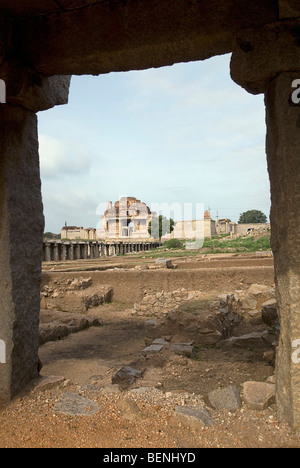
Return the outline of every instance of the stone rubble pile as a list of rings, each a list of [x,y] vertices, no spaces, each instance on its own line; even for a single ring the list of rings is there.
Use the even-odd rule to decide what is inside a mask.
[[[40,317],[39,333],[40,337],[40,345],[50,341],[56,341],[64,338],[73,333],[77,333],[87,329],[90,327],[99,327],[103,325],[103,320],[99,317],[88,316],[81,314],[67,313],[52,310],[50,314],[45,310],[41,310]]]
[[[170,292],[161,291],[154,294],[150,294],[146,293],[140,303],[135,303],[133,308],[132,314],[143,316],[155,316],[159,317],[166,314],[171,310],[179,307],[181,303],[194,299],[199,299],[204,295],[199,291],[187,291],[184,287],[179,290],[175,290]]]
[[[54,309],[65,312],[84,313],[92,308],[112,301],[113,293],[112,287],[108,285],[98,286],[93,286],[92,278],[88,277],[88,278],[82,277],[78,278],[67,279],[63,281],[54,280],[53,284],[48,284],[43,287],[41,293],[41,309]]]
[[[266,285],[260,284],[252,284],[248,289],[244,290],[236,290],[231,294],[223,294],[218,296],[219,300],[226,305],[231,304],[231,307],[234,307],[237,312],[244,315],[245,318],[252,318],[261,317],[262,309],[264,306],[276,304],[276,298],[275,287],[270,287]]]
[[[227,308],[249,319],[256,318],[261,318],[262,310],[264,306],[276,306],[275,288],[259,284],[252,284],[247,290],[236,290],[232,293],[224,294],[220,294],[215,300],[211,302],[210,309],[219,309],[223,311]],[[157,292],[153,294],[146,292],[141,302],[135,303],[132,311],[132,315],[161,317],[166,315],[170,310],[179,308],[181,304],[187,301],[196,300],[203,298],[203,292],[199,291],[189,291],[182,287],[181,289],[168,292],[164,291]]]

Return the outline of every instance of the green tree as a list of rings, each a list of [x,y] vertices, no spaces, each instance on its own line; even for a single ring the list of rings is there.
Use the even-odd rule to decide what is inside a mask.
[[[154,238],[159,238],[159,239],[166,234],[170,234],[174,229],[175,223],[173,219],[169,219],[162,215],[157,216],[159,217],[153,217],[149,224],[148,231],[150,235]]]
[[[258,210],[249,210],[241,214],[238,222],[239,224],[243,224],[262,223],[266,223],[267,219],[266,215],[262,212]]]

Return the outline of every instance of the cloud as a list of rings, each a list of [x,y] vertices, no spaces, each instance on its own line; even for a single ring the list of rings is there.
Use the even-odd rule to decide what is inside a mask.
[[[88,172],[91,166],[92,158],[88,150],[82,143],[77,143],[63,142],[44,134],[39,134],[39,140],[40,148],[39,146],[41,169],[41,174],[42,178],[50,178],[65,177],[80,174],[84,174]]]

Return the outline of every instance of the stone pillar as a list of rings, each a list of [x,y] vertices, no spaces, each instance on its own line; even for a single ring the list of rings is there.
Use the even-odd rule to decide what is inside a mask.
[[[267,150],[272,199],[271,217],[271,239],[274,256],[277,296],[280,315],[280,338],[277,353],[276,378],[276,394],[279,419],[288,423],[300,432],[300,159],[299,155],[300,141],[300,105],[296,106],[291,102],[292,84],[296,79],[300,80],[300,72],[283,73],[273,80],[268,87],[265,96],[267,115]]]
[[[58,261],[59,259],[59,255],[58,244],[55,243],[54,246],[54,261]]]
[[[80,260],[81,258],[81,245],[78,243],[76,243],[75,248],[75,258],[76,260]]]
[[[300,65],[299,20],[289,21],[268,25],[264,28],[242,32],[237,42],[238,46],[234,52],[231,63],[231,74],[234,80],[252,94],[265,93],[267,134],[266,147],[271,190],[271,242],[274,258],[276,291],[280,321],[280,336],[276,359],[276,403],[279,419],[289,424],[300,436],[300,234],[300,159],[299,155],[300,139]]]
[[[70,261],[73,261],[74,259],[74,244],[71,242],[69,246],[69,255],[68,257]]]
[[[51,260],[51,247],[50,243],[46,243],[44,249],[45,247],[45,260],[46,262],[50,262]]]
[[[88,244],[84,243],[82,244],[83,258],[83,259],[87,259],[88,257]]]
[[[104,256],[104,245],[102,242],[100,245],[100,257]]]
[[[64,242],[62,245],[62,261],[66,261],[67,259],[67,246]]]
[[[0,368],[0,400],[8,400],[25,386],[32,379],[38,376],[39,319],[40,299],[41,265],[43,243],[42,239],[44,224],[39,165],[37,119],[34,113],[12,106],[0,104],[0,240],[1,244],[0,257],[0,338],[2,345]]]

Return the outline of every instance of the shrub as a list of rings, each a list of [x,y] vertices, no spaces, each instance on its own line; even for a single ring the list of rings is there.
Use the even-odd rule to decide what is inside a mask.
[[[166,240],[163,244],[163,248],[164,247],[172,249],[184,249],[184,242],[178,239],[171,239],[167,241]]]

